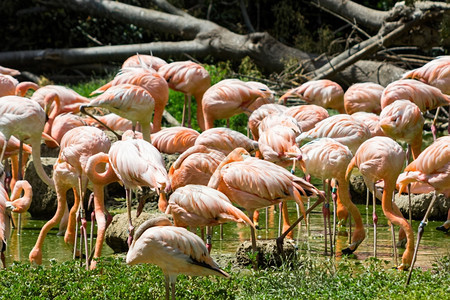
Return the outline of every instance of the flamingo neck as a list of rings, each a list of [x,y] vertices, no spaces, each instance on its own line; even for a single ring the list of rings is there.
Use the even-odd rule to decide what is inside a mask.
[[[103,173],[98,173],[96,170],[98,164],[103,163],[109,163],[109,156],[104,153],[97,153],[89,158],[86,167],[86,173],[89,179],[96,185],[105,185],[119,180],[112,167],[110,165]]]

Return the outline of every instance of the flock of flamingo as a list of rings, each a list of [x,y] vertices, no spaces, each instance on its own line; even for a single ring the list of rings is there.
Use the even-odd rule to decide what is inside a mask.
[[[44,239],[51,228],[62,222],[66,228],[64,241],[74,247],[74,256],[86,253],[86,267],[93,269],[101,254],[106,228],[112,220],[104,205],[104,186],[113,182],[121,182],[126,190],[129,242],[126,264],[153,263],[161,267],[166,277],[166,297],[175,295],[176,274],[229,276],[211,259],[211,227],[228,222],[240,222],[250,226],[252,246],[256,252],[256,229],[260,209],[279,204],[283,217],[283,230],[276,243],[282,250],[283,238],[292,237],[292,230],[313,209],[323,203],[325,234],[331,233],[330,214],[330,194],[338,220],[342,222],[351,216],[355,223],[350,245],[341,251],[345,254],[353,253],[365,238],[362,218],[349,193],[349,178],[353,168],[358,168],[369,190],[381,201],[384,214],[392,224],[400,226],[399,238],[407,242],[399,269],[412,269],[428,212],[420,226],[415,247],[413,229],[392,200],[394,191],[432,191],[450,196],[450,139],[448,135],[437,138],[434,119],[432,130],[435,141],[422,151],[424,115],[431,110],[450,105],[450,56],[438,57],[420,68],[407,72],[403,77],[385,87],[371,82],[354,84],[345,91],[335,82],[328,80],[310,81],[288,91],[275,102],[275,93],[261,82],[226,79],[212,85],[207,69],[191,61],[168,62],[151,55],[134,55],[124,62],[120,71],[112,81],[92,92],[93,98],[87,98],[66,87],[57,85],[40,86],[31,82],[18,82],[14,77],[19,71],[0,67],[0,140],[3,179],[0,185],[0,238],[3,242],[1,253],[4,267],[4,253],[10,228],[10,212],[26,213],[31,201],[32,188],[23,178],[24,167],[30,153],[38,176],[57,193],[57,210],[53,218],[44,225],[29,256],[31,262],[41,264]],[[160,195],[158,206],[162,212],[172,215],[174,224],[164,217],[149,220],[135,230],[131,216],[132,191],[144,186],[150,187]],[[185,93],[182,126],[162,128],[161,123],[164,110],[169,101],[169,89]],[[86,211],[82,200],[88,188],[93,191],[94,218],[97,224],[97,239],[93,253],[89,256],[86,225]],[[229,128],[214,127],[214,120],[227,119],[241,113],[248,115],[248,128],[252,138]],[[44,171],[40,157],[41,138],[50,147],[59,147],[60,151],[51,178]],[[294,200],[302,214],[291,225],[286,204],[287,200]],[[191,128],[191,96],[197,101],[197,121],[202,133]],[[167,172],[161,153],[181,153]],[[187,228],[207,227],[207,244]],[[65,194],[70,188],[74,191],[75,203],[69,211]],[[310,183],[311,175],[324,181],[323,192]],[[299,98],[307,104],[286,107],[289,98]],[[105,133],[107,129],[117,133],[119,140],[112,144]],[[318,200],[306,210],[303,203],[307,196]],[[437,229],[447,232],[450,227],[450,210],[448,220]],[[306,178],[295,176],[295,168],[301,168]],[[397,141],[405,142],[408,146],[406,153]],[[330,116],[327,109],[336,110],[340,113]],[[142,211],[143,203],[139,204],[137,215]],[[378,217],[374,214],[374,227]]]

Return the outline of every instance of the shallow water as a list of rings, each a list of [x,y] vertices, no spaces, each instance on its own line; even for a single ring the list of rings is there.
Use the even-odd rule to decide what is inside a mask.
[[[14,261],[28,261],[28,256],[36,241],[40,231],[46,221],[31,220],[28,216],[23,216],[21,233],[17,235],[17,228],[12,231],[5,256],[8,266]],[[436,259],[450,253],[450,236],[434,229],[443,222],[430,221],[426,227],[425,232],[421,241],[416,265],[425,269],[430,268]],[[294,238],[301,252],[305,253],[309,251],[316,254],[324,253],[324,239],[323,220],[321,212],[321,205],[310,214],[310,227],[308,232],[304,223],[294,231]],[[213,244],[213,254],[228,253],[234,253],[241,242],[250,239],[250,230],[248,226],[229,223],[224,226],[223,240],[220,240],[219,227],[214,227]],[[56,227],[50,231],[45,240],[43,250],[43,265],[49,265],[51,260],[62,262],[72,258],[72,249],[65,244],[63,236],[57,236],[58,228]],[[393,254],[390,227],[381,210],[381,205],[377,205],[378,220],[377,241],[377,257],[391,262],[386,267],[395,266]],[[365,205],[358,205],[366,227],[366,238],[355,253],[355,259],[362,260],[373,256],[373,239],[372,206],[367,211]],[[268,226],[266,226],[265,209],[261,210],[259,223],[261,228],[257,233],[259,239],[275,239],[278,235],[278,210],[272,207],[268,209]],[[348,245],[347,237],[336,236],[337,252]],[[291,202],[289,206],[291,221],[296,217],[295,203]],[[103,250],[103,256],[113,255],[113,251],[105,244]],[[413,229],[415,233],[415,240],[419,221],[413,221]],[[399,264],[404,249],[399,249]],[[17,216],[15,215],[15,224],[17,224]]]

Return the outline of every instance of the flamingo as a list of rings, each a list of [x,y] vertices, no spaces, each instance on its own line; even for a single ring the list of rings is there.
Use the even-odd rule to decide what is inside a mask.
[[[335,82],[325,79],[320,80],[314,80],[306,82],[301,85],[286,92],[283,96],[279,98],[279,103],[283,102],[286,106],[286,100],[292,97],[299,98],[305,101],[309,104],[315,104],[320,106],[324,108],[328,108],[335,109],[340,113],[345,113],[343,96],[344,98],[344,92],[341,86]]]
[[[0,74],[0,97],[11,95],[15,95],[16,87],[19,83],[17,79],[16,79],[10,75],[8,75]]]
[[[268,103],[270,104],[264,104],[252,112],[253,113],[249,116],[248,123],[248,127],[250,130],[255,141],[258,141],[259,137],[259,126],[262,120],[266,117],[272,114],[280,114],[287,110],[287,107],[286,107],[282,105],[273,103]]]
[[[18,139],[13,136],[12,135],[6,144],[4,158],[6,159],[11,158],[11,177],[9,185],[10,191],[12,191],[17,181],[20,180],[20,175],[23,175],[24,170],[26,166],[26,164],[28,157],[32,152],[32,148],[26,144],[22,144],[22,166],[19,167],[19,163],[20,143]],[[3,148],[5,144],[5,140],[0,134],[0,148],[4,149]],[[23,172],[20,174],[18,173]]]
[[[4,96],[0,102],[0,132],[8,142],[12,135],[16,136],[20,141],[29,143],[33,149],[32,153],[33,163],[38,175],[49,187],[54,188],[54,183],[45,172],[42,165],[40,154],[40,142],[45,123],[45,112],[36,102],[27,98],[16,96]],[[0,156],[0,162],[3,158],[5,153],[7,143],[4,143],[1,155]]]
[[[421,67],[407,72],[403,74],[402,79],[415,79],[440,89],[442,93],[446,94],[450,94],[450,56],[441,56],[427,63]],[[435,141],[436,139],[436,128],[435,126],[436,118],[439,112],[439,106],[436,111],[435,116],[431,128],[433,135]]]
[[[211,81],[209,73],[204,67],[191,61],[176,61],[178,62],[173,62],[160,67],[158,72],[167,82],[170,88],[175,91],[181,92],[185,94],[185,99],[183,109],[182,126],[185,126],[186,112],[187,107],[187,118],[188,126],[191,127],[191,96],[194,96],[197,103],[197,121],[199,126],[202,131],[205,130],[204,118],[202,108],[202,101],[204,93],[211,85]]]
[[[104,115],[95,117],[99,120],[112,130],[115,131],[122,131],[124,132],[128,130],[132,130],[133,126],[131,121],[125,118],[121,117],[116,114],[112,113],[111,113]],[[103,130],[107,129],[94,120],[88,117],[82,120],[88,125],[97,127]]]
[[[125,139],[114,143],[108,153],[109,157],[109,162],[120,180],[124,185],[126,189],[127,206],[129,226],[129,231],[128,246],[130,246],[133,238],[134,230],[131,218],[131,191],[141,186],[147,186],[155,190],[159,193],[164,193],[166,188],[170,189],[169,181],[163,158],[161,154],[153,145],[146,141],[141,139]],[[140,214],[140,207],[137,214]]]
[[[226,79],[228,80],[223,80],[210,87],[203,95],[202,108],[205,121],[205,129],[210,129],[214,127],[214,120],[227,119],[235,115],[242,113],[249,115],[255,110],[262,105],[272,103],[273,101],[273,93],[264,85],[257,83],[250,83],[235,79]]]
[[[322,194],[313,185],[294,175],[282,167],[267,161],[250,157],[247,151],[242,148],[236,148],[219,165],[209,181],[208,186],[216,189],[228,196],[232,203],[244,208],[252,220],[255,210],[276,204],[293,198],[299,205],[304,217],[305,213],[301,195],[307,196],[316,195],[320,198],[310,209],[312,209],[325,199]],[[277,240],[278,245],[283,244],[283,239],[298,223],[302,216],[288,229],[284,228],[284,232]],[[251,231],[252,247],[254,252],[256,252],[256,239],[255,230],[252,226]]]
[[[289,107],[284,113],[285,115],[290,116],[296,119],[302,132],[304,132],[314,128],[315,124],[329,117],[328,111],[324,108],[317,105],[311,104],[309,105],[302,105]]]
[[[53,121],[51,128],[47,127],[44,127],[44,132],[50,135],[56,142],[49,141],[45,141],[48,148],[54,148],[58,147],[61,141],[63,136],[70,130],[76,127],[88,125],[81,116],[70,113],[63,113],[56,116]]]
[[[82,216],[82,239],[84,236],[85,247],[87,252],[86,222],[83,216],[84,210],[81,200],[84,198],[84,194],[88,183],[88,179],[86,168],[89,158],[94,155],[101,152],[107,152],[112,144],[104,132],[97,128],[86,126],[81,126],[70,130],[64,136],[61,142],[61,147],[58,159],[55,163],[54,168],[54,178],[58,201],[57,210],[54,216],[42,228],[36,243],[29,255],[30,262],[42,264],[42,247],[48,231],[60,222],[66,208],[66,194],[68,189],[72,188],[74,192],[75,198],[74,204],[69,213],[69,217],[65,239],[66,243],[74,244],[74,250],[76,245],[75,238],[76,233],[74,232],[76,219],[77,210]],[[86,268],[89,268],[88,255],[86,257]]]
[[[380,121],[380,116],[379,116],[374,113],[359,111],[361,112],[356,112],[351,115],[354,119],[358,120],[366,125],[369,129],[371,133],[371,137],[378,136],[384,136],[386,135],[381,128],[379,123]]]
[[[163,129],[157,133],[153,133],[151,137],[152,143],[160,152],[170,154],[178,153],[182,153],[187,150],[195,144],[195,141],[200,134],[199,132],[193,129],[184,127],[177,126]]]
[[[219,127],[208,129],[200,134],[195,141],[194,145],[203,145],[211,149],[219,150],[220,151],[227,155],[237,147],[241,147],[245,149],[249,152],[252,152],[258,149],[258,143],[252,140],[243,134],[237,131],[227,128]]]
[[[405,191],[407,185],[412,182],[421,182],[431,186],[434,188],[434,195],[432,201],[431,201],[423,219],[418,228],[417,241],[412,260],[410,273],[408,274],[407,284],[409,284],[411,273],[415,262],[420,241],[428,221],[428,216],[436,198],[436,193],[441,193],[445,195],[446,198],[450,197],[450,136],[444,136],[439,138],[428,147],[412,162],[405,168],[404,173],[400,175],[397,181],[399,185],[399,192]]]
[[[273,114],[263,119],[259,127],[259,133],[258,146],[263,158],[268,161],[273,162],[284,167],[286,167],[292,164],[292,157],[296,157],[301,156],[301,152],[296,143],[296,138],[301,132],[301,131],[297,122],[294,118],[283,115],[277,115]]]
[[[13,208],[11,212],[22,213],[27,212],[31,205],[33,194],[32,188],[29,182],[25,180],[20,180],[16,182],[16,183],[10,197],[9,203],[6,203]],[[23,191],[24,195],[22,197],[21,195]]]
[[[248,217],[239,209],[232,204],[226,195],[219,191],[204,185],[189,184],[174,190],[169,199],[166,214],[172,214],[174,225],[184,227],[202,227],[207,226],[207,233],[206,246],[209,252],[211,251],[212,232],[211,227],[223,224],[229,222],[246,223],[251,226],[255,227]]]
[[[160,67],[167,64],[168,63],[164,60],[158,57],[151,55],[140,54],[136,54],[136,55],[131,56],[124,61],[122,65],[121,69],[132,68],[137,68],[148,67],[153,69],[156,71],[158,71]]]
[[[161,130],[161,125],[163,113],[169,98],[169,88],[165,79],[159,74],[154,71],[142,68],[134,68],[120,72],[113,80],[94,91],[90,95],[104,92],[113,86],[124,84],[131,84],[139,86],[145,89],[151,96],[154,100],[154,111],[152,132],[156,132]]]
[[[12,76],[16,76],[21,74],[22,73],[18,70],[6,67],[0,66],[0,74],[8,75]]]
[[[77,113],[80,111],[80,106],[89,103],[89,99],[79,94],[73,90],[67,87],[59,85],[48,85],[39,88],[34,92],[30,99],[36,101],[41,107],[45,109],[50,118],[51,113],[53,118],[62,113],[66,113],[70,112]]]
[[[1,243],[0,250],[0,258],[2,262],[4,268],[6,268],[6,261],[4,252],[6,251],[7,241],[10,235],[11,229],[11,212],[12,208],[7,206],[7,203],[9,200],[8,194],[5,189],[3,185],[4,174],[3,170],[0,170],[2,174],[1,173],[0,188],[0,239]]]
[[[348,147],[330,138],[320,138],[308,143],[301,147],[303,166],[305,174],[309,174],[323,180],[329,179],[333,179],[337,180],[337,193],[338,201],[348,210],[355,221],[356,228],[352,236],[352,243],[346,248],[341,251],[345,254],[350,254],[355,251],[365,238],[365,231],[360,212],[351,200],[348,181],[345,177],[345,171],[353,156]],[[344,216],[339,219],[346,218]]]
[[[382,85],[376,83],[370,82],[365,82],[363,83],[357,83],[350,86],[347,90],[344,95],[344,104],[345,110],[347,114],[353,114],[357,112],[367,112],[377,114],[381,113],[381,105],[380,101],[384,88]]]
[[[420,109],[422,113],[436,108],[440,106],[449,105],[450,103],[450,97],[444,94],[437,88],[417,80],[409,79],[403,79],[392,82],[388,85],[383,92],[381,99],[381,106],[383,110],[388,105],[397,100],[406,99],[416,104]]]
[[[97,263],[96,258],[100,258],[105,237],[106,230],[112,220],[112,218],[106,209],[104,202],[104,186],[105,186],[113,182],[119,181],[117,175],[109,164],[109,157],[106,153],[101,152],[96,154],[95,154],[89,158],[86,167],[86,173],[89,179],[93,184],[94,217],[97,223],[97,236],[94,253],[93,254],[93,260],[90,264],[90,268],[92,269],[96,268]],[[106,169],[102,164],[108,164]]]
[[[404,141],[410,145],[413,158],[417,158],[421,151],[422,141],[422,134],[424,121],[425,121],[418,106],[408,100],[397,100],[382,109],[380,117],[379,125],[386,135],[396,140]],[[408,152],[408,161],[409,159],[409,150]]]
[[[304,140],[309,141],[315,139],[315,138],[326,137],[332,138],[348,147],[352,153],[355,153],[358,148],[363,142],[371,137],[370,129],[366,125],[346,114],[338,114],[325,119],[317,123],[314,128],[299,135],[296,140],[298,144]]]
[[[185,274],[191,276],[199,276],[218,275],[227,278],[230,276],[218,266],[210,256],[206,247],[202,240],[196,235],[181,227],[174,227],[170,221],[164,217],[151,219],[142,224],[138,229],[136,233],[135,239],[131,245],[126,257],[126,262],[129,266],[141,263],[149,263],[158,265],[162,270],[165,276],[166,299],[169,299],[169,284],[171,287],[172,300],[175,300],[175,287],[176,279],[178,274]]]
[[[130,120],[133,125],[133,132],[136,128],[136,124],[139,123],[141,127],[144,140],[150,142],[151,124],[152,116],[155,106],[155,102],[152,96],[142,87],[130,84],[120,84],[111,87],[102,94],[98,96],[87,105],[82,106],[81,111],[85,112],[84,108],[91,107],[103,107],[120,116]]]
[[[400,145],[390,138],[386,137],[373,137],[361,144],[347,168],[346,175],[347,181],[353,168],[358,167],[368,188],[375,193],[374,188],[374,183],[381,179],[384,181],[384,188],[381,201],[383,212],[391,223],[399,226],[405,231],[407,240],[406,249],[402,257],[402,262],[398,269],[407,269],[411,264],[414,248],[413,232],[411,226],[401,214],[398,210],[393,207],[392,196],[396,186],[396,181],[403,168],[405,159],[405,154]]]
[[[180,155],[172,165],[169,170],[168,175],[172,189],[175,190],[183,186],[190,184],[204,185],[206,186],[215,170],[220,163],[227,156],[218,150],[211,149],[203,145],[196,145],[191,147]],[[167,201],[163,196],[165,194],[161,194],[158,206],[162,212],[165,212],[167,205]]]

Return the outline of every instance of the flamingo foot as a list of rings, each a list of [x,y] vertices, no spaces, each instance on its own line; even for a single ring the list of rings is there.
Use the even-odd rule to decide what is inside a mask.
[[[410,265],[408,264],[403,264],[403,263],[399,266],[395,268],[398,270],[407,271],[409,269]]]
[[[342,250],[342,254],[345,255],[350,255],[354,253],[362,242],[362,239],[361,241],[355,242],[351,244],[346,248]]]
[[[445,226],[443,225],[436,227],[436,230],[441,231],[445,233],[447,233],[450,229],[450,228],[445,228]]]

